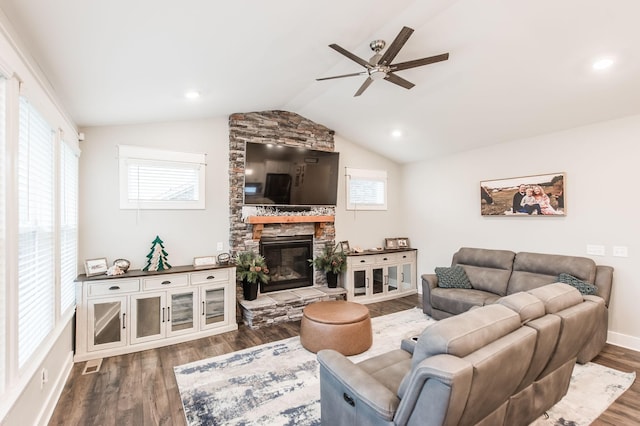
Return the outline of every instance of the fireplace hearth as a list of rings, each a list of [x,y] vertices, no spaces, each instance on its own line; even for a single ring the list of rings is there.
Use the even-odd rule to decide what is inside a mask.
[[[265,293],[282,290],[288,290],[297,288],[313,286],[313,269],[307,260],[312,257],[313,249],[313,235],[298,235],[290,236],[263,237],[260,241],[260,252],[266,259],[269,270],[270,281],[267,284],[261,283],[260,293]]]

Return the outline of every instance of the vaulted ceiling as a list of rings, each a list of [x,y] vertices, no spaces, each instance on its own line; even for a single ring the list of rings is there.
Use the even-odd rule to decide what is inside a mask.
[[[223,2],[207,0],[0,0],[0,7],[52,85],[62,103],[78,126],[114,125],[225,116],[231,113],[279,109],[292,111],[335,130],[337,134],[400,162],[409,162],[640,113],[640,24],[640,3],[636,0],[481,0],[348,0],[303,1],[299,0],[240,0]],[[366,76],[320,81],[315,78],[362,71],[363,67],[327,47],[333,42],[367,60],[372,54],[368,43],[380,38],[390,43],[404,25],[416,30],[395,59],[399,62],[450,52],[450,60],[397,73],[416,85],[410,91],[385,81],[375,81],[362,96],[353,97]],[[593,60],[605,57],[614,60],[611,68],[599,72],[592,69]],[[186,90],[200,91],[201,98],[189,101],[183,97]],[[398,129],[402,136],[391,136]]]

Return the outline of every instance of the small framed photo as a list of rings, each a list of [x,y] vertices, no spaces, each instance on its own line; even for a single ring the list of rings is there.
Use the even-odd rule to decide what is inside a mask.
[[[216,264],[216,256],[204,256],[200,257],[194,257],[193,262],[193,266],[197,268],[198,267],[202,267],[215,266]]]
[[[385,238],[385,249],[397,249],[398,247],[398,239],[396,238]]]
[[[341,251],[345,253],[350,253],[351,250],[350,249],[349,242],[347,241],[341,241],[340,244]]]
[[[95,259],[87,259],[84,264],[85,268],[85,272],[87,277],[101,275],[105,274],[109,268],[107,262],[107,258],[97,258]]]
[[[405,237],[403,237],[397,239],[397,244],[398,248],[408,248],[409,246],[409,239]]]

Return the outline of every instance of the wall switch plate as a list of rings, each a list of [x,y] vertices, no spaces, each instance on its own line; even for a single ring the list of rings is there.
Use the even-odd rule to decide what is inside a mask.
[[[223,249],[223,242],[218,242],[217,245],[217,251],[222,251]]]
[[[605,247],[602,245],[587,245],[587,249],[586,250],[587,254],[600,256],[604,256],[605,254]]]
[[[628,257],[628,248],[625,246],[613,246],[612,252],[613,256],[620,257]]]

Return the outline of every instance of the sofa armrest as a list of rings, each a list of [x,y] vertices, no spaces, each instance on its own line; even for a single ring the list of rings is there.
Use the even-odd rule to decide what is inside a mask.
[[[398,424],[407,424],[411,418],[413,423],[427,425],[458,424],[463,412],[470,391],[473,378],[473,366],[466,360],[447,354],[440,354],[425,359],[412,370],[409,376],[403,380],[398,393],[402,398],[394,422]]]
[[[342,402],[346,402],[343,407],[347,404],[357,407],[358,415],[367,417],[374,416],[389,422],[392,421],[399,403],[397,395],[343,355],[336,351],[329,349],[318,351],[317,357],[320,367],[321,395],[321,405],[334,400],[326,401],[325,395],[332,395]],[[340,416],[341,407],[331,407],[330,416],[347,418],[350,416]],[[329,407],[322,407],[323,418],[325,413],[325,409]],[[330,419],[323,419],[323,424]]]
[[[596,276],[594,284],[597,288],[597,295],[601,297],[604,301],[608,308],[610,299],[612,287],[613,273],[613,267],[601,265],[596,265]]]
[[[434,274],[424,274],[421,276],[422,280],[422,286],[423,308],[423,312],[428,315],[432,317],[432,308],[430,299],[431,295],[431,290],[437,286],[438,280],[437,276]]]

